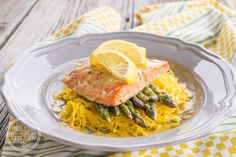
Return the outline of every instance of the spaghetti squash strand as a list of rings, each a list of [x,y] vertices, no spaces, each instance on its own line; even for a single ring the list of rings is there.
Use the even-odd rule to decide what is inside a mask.
[[[109,123],[101,118],[101,117],[96,110],[94,103],[86,100],[82,98],[72,90],[69,88],[65,87],[62,91],[56,98],[61,99],[65,101],[65,106],[60,113],[61,118],[62,122],[66,123],[71,127],[77,130],[88,132],[88,130],[93,131],[93,133],[98,135],[113,136],[140,136],[147,135],[163,131],[170,128],[177,127],[180,123],[179,112],[184,109],[186,103],[189,99],[189,96],[187,94],[185,85],[178,83],[178,79],[174,75],[173,73],[165,73],[161,77],[152,83],[157,86],[162,90],[170,94],[174,99],[177,108],[171,108],[156,102],[156,108],[158,115],[156,121],[152,120],[145,114],[143,110],[138,109],[141,115],[147,123],[147,128],[143,128],[137,125],[133,120],[129,119],[122,115],[117,117],[111,115],[111,122]]]

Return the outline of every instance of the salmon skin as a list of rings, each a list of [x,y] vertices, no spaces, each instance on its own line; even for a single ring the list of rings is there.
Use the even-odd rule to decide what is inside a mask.
[[[75,91],[80,95],[88,99],[88,100],[103,104],[107,106],[116,106],[126,101],[137,94],[146,86],[168,71],[169,70],[169,66],[168,62],[164,61],[156,60],[148,60],[146,67],[139,68],[138,79],[135,84],[129,85],[124,81],[117,78],[103,68],[96,68],[91,66],[88,59],[84,59],[79,62],[75,69],[71,72],[63,79],[63,83],[68,87]]]

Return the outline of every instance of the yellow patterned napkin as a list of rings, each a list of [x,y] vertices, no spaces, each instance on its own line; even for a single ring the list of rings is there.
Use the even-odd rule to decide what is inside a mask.
[[[220,55],[231,62],[235,51],[236,38],[235,34],[236,16],[235,18],[236,13],[232,10],[216,1],[210,0],[202,0],[198,1],[165,3],[142,7],[137,11],[136,16],[143,24],[130,30],[133,31],[139,31],[168,36],[181,38],[187,41],[197,43],[203,46],[209,50]],[[86,14],[77,20],[73,21],[69,24],[54,34],[52,38],[57,39],[71,35],[74,36],[78,36],[90,33],[111,32],[120,30],[121,18],[117,12],[110,8],[104,7],[100,7]]]
[[[236,47],[236,32],[235,28],[236,22],[235,12],[219,3],[212,0],[199,0],[201,1],[180,2],[159,4],[148,6],[141,8],[137,11],[136,16],[143,24],[132,29],[129,31],[139,31],[168,36],[181,38],[181,39],[199,44],[211,51],[220,55],[233,64],[235,64],[236,57],[235,53]],[[236,156],[236,131],[229,131],[227,132],[209,135],[200,139],[181,144],[148,150],[129,152],[117,153],[110,156],[144,156],[148,157],[157,156],[163,157],[174,156],[205,156],[215,156],[219,157],[224,156]],[[51,37],[51,40],[55,40],[72,36],[81,36],[90,33],[99,33],[116,31],[120,31],[121,21],[121,17],[116,11],[108,7],[100,7],[85,14],[58,31]],[[20,133],[25,131],[10,130],[9,129],[8,139],[3,152],[3,156],[15,155],[22,156],[28,155],[55,156],[63,154],[63,156],[73,156],[81,153],[79,148],[68,146],[43,138],[37,142],[37,146],[26,152],[17,152],[16,150],[12,151],[9,143],[14,143],[14,139],[18,139],[18,142],[24,139]],[[20,124],[16,123],[12,127],[19,128]]]
[[[81,36],[85,34],[94,33],[99,33],[108,32],[119,31],[121,26],[121,21],[122,21],[121,17],[118,12],[117,12],[111,8],[105,7],[100,7],[98,8],[93,10],[85,14],[78,19],[73,21],[67,25],[56,32],[52,37],[54,39],[59,39],[68,36]]]
[[[212,156],[219,157],[231,157],[236,156],[236,132],[234,131],[230,131],[232,132],[227,132],[219,134],[210,135],[200,139],[176,145],[163,147],[161,148],[156,148],[148,150],[146,150],[131,152],[115,153],[117,154],[110,155],[110,157],[139,157],[143,156],[148,157],[154,157],[152,156],[159,157],[208,157]]]
[[[192,42],[200,44],[209,50],[220,55],[229,61],[231,60],[235,51],[235,42],[236,37],[235,26],[234,26],[236,18],[235,16],[235,12],[228,8],[224,6],[218,2],[211,0],[200,0],[202,1],[185,2],[171,3],[160,5],[156,5],[144,7],[138,10],[136,15],[144,24],[140,26],[132,29],[136,31],[141,31],[148,32],[160,35],[165,35],[180,38],[190,42]]]

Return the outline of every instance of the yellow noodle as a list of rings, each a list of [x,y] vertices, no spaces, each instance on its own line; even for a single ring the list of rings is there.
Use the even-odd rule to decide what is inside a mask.
[[[140,136],[147,135],[160,132],[165,130],[171,128],[177,127],[180,123],[179,111],[184,110],[186,103],[189,99],[186,90],[187,90],[183,84],[178,83],[178,79],[174,75],[173,73],[166,73],[152,83],[157,86],[162,90],[168,92],[173,98],[178,107],[176,108],[170,108],[166,106],[159,103],[156,104],[157,116],[157,122],[151,119],[145,115],[144,111],[138,109],[141,115],[147,123],[148,128],[143,128],[139,126],[132,120],[128,119],[123,115],[116,117],[111,115],[111,121],[109,123],[102,119],[98,112],[96,110],[94,103],[86,100],[77,95],[74,91],[69,88],[65,87],[62,91],[56,98],[61,99],[65,101],[65,105],[63,109],[60,114],[62,122],[67,124],[74,129],[86,132],[89,130],[98,135],[109,136]]]

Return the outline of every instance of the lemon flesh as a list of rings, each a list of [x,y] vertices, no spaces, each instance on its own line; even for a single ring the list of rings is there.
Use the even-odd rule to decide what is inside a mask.
[[[122,53],[118,51],[112,50],[106,50],[102,52],[101,52],[94,56],[94,58],[93,58],[96,62],[96,64],[102,65],[104,68],[110,72],[115,76],[121,79],[126,81],[128,84],[132,84],[136,82],[138,75],[138,70],[136,66],[127,56]]]

